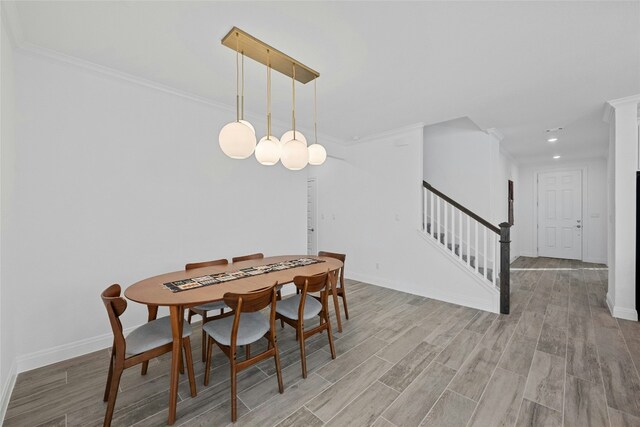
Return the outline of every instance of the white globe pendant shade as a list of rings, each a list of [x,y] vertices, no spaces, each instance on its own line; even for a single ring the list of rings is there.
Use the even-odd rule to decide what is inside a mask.
[[[310,165],[321,165],[325,162],[327,155],[326,149],[321,145],[316,143],[309,146],[308,149],[309,156],[308,161]]]
[[[225,154],[231,158],[236,159],[244,159],[249,157],[254,152],[256,145],[256,139],[255,134],[249,126],[239,122],[231,122],[224,126],[220,132],[219,137],[219,143],[220,147]]]
[[[302,170],[308,163],[309,153],[305,142],[295,139],[285,142],[282,152],[281,157],[282,164],[289,170]]]
[[[258,162],[264,165],[270,166],[276,164],[280,160],[281,154],[281,148],[279,140],[273,136],[264,136],[258,143],[255,149],[255,156]]]
[[[245,120],[239,120],[239,122],[245,125],[250,128],[253,134],[255,135],[255,129],[251,123]]]
[[[290,141],[294,139],[294,132],[293,130],[289,130],[283,134],[280,140],[282,145],[283,145]],[[296,130],[295,133],[295,138],[300,141],[302,141],[306,146],[307,142],[307,141],[305,137],[300,131]]]

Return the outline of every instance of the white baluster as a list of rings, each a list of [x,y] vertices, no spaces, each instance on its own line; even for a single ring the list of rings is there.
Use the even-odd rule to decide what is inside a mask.
[[[484,231],[483,242],[483,259],[484,273],[484,277],[488,279],[489,278],[487,266],[487,260],[488,256],[487,247],[487,227],[483,226]]]
[[[423,187],[423,232],[427,233],[427,201],[428,201],[427,197],[428,197],[427,193],[427,189]]]
[[[500,268],[498,260],[499,252],[499,236],[495,235],[493,241],[494,239],[494,271],[493,284],[497,286],[497,279],[499,276],[499,268]]]
[[[445,247],[445,249],[447,248],[447,244],[448,226],[448,219],[447,208],[448,204],[445,200],[444,203],[444,212],[443,210],[444,218],[444,236],[443,243]]]
[[[436,212],[437,217],[437,221],[436,226],[437,231],[434,233],[434,237],[439,240],[440,224],[441,215],[440,214],[441,209],[440,208],[440,200],[441,200],[439,196],[437,196],[437,204],[436,209],[437,207],[437,214]]]
[[[434,196],[433,192],[430,192],[430,223],[431,221],[430,230],[430,234],[434,236],[435,223],[434,218],[435,220],[434,213]]]
[[[471,266],[470,262],[471,256],[471,233],[470,222],[470,218],[471,217],[466,214],[465,213],[466,221],[466,229],[467,249],[466,253],[467,259],[467,265]]]
[[[478,223],[479,222],[475,221],[475,258],[474,267],[476,272],[478,272],[479,258],[479,241],[478,236],[479,238],[478,231]]]
[[[462,243],[463,239],[463,230],[462,211],[460,210],[458,211],[459,221],[459,242],[458,240],[459,248],[458,256],[461,260],[462,259],[463,245]]]

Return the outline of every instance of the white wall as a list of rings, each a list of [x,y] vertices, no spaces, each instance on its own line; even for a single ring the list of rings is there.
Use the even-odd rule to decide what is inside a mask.
[[[224,124],[235,117],[233,112],[62,62],[20,51],[16,55],[17,143],[14,217],[3,239],[3,287],[12,289],[12,304],[46,316],[47,322],[12,322],[19,371],[109,343],[110,329],[98,294],[112,282],[126,286],[154,274],[181,269],[186,263],[261,251],[267,254],[306,253],[306,171],[295,173],[278,166],[270,168],[259,165],[254,159],[235,161],[224,156],[217,144],[217,134]],[[125,328],[146,321],[146,310],[133,302],[124,317]]]
[[[423,175],[424,179],[439,190],[495,225],[508,221],[508,180],[514,181],[515,195],[518,189],[518,165],[509,154],[500,149],[500,143],[497,138],[481,130],[471,119],[465,117],[424,127]],[[516,226],[511,228],[511,256],[512,260],[518,256],[517,215],[518,198],[516,196],[515,203]]]
[[[12,332],[18,318],[16,305],[12,303],[13,290],[9,285],[5,260],[11,249],[6,244],[10,221],[13,217],[14,206],[13,189],[15,170],[14,164],[15,134],[14,60],[13,51],[4,21],[0,20],[1,33],[0,38],[1,44],[0,75],[1,79],[0,86],[0,127],[1,131],[0,140],[0,245],[0,276],[0,421],[4,416],[4,411],[8,402],[15,373],[15,366],[14,362],[16,354],[15,343],[16,335]]]
[[[424,179],[437,189],[476,213],[485,219],[490,220],[492,213],[490,192],[492,188],[492,166],[496,159],[494,153],[498,153],[498,142],[494,137],[483,132],[468,117],[453,120],[424,127]]]
[[[324,166],[313,171],[317,178],[319,211],[318,230],[319,249],[348,253],[345,272],[348,277],[420,295],[494,311],[498,308],[496,295],[470,277],[459,262],[442,253],[438,245],[427,242],[421,235],[422,183],[422,153],[423,131],[421,125],[388,134],[384,137],[368,139],[342,150],[343,160],[329,159]]]
[[[536,177],[538,172],[556,170],[584,170],[583,185],[583,209],[582,213],[583,225],[583,260],[587,262],[607,263],[607,161],[603,157],[578,161],[557,161],[541,164],[529,164],[520,166],[519,175],[519,190],[514,197],[518,202],[518,216],[516,220],[521,256],[537,256],[536,209]]]

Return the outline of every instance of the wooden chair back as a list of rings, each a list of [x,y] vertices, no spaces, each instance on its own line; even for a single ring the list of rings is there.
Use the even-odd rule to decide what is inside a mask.
[[[322,291],[329,290],[329,282],[328,278],[329,272],[323,273],[312,276],[294,276],[294,285],[304,293],[308,292],[313,293]]]
[[[277,281],[274,285],[248,293],[241,294],[228,292],[223,296],[225,304],[235,311],[240,312],[255,312],[263,309],[272,304],[272,310],[275,305],[274,298]]]
[[[263,259],[265,254],[261,253],[254,253],[256,254],[251,254],[243,256],[235,257],[232,258],[232,262],[234,263],[243,261],[259,259]]]
[[[199,268],[207,267],[224,265],[228,265],[228,263],[227,259],[217,259],[219,260],[205,261],[206,262],[189,263],[185,265],[185,269],[186,271]]]
[[[343,267],[340,268],[340,280],[341,286],[344,282],[344,267],[346,259],[346,254],[342,254],[338,253],[323,251],[318,251],[318,256],[324,257],[328,257],[333,258],[339,260],[343,263]]]
[[[271,304],[271,308],[269,317],[270,331],[271,336],[275,338],[275,325],[277,293],[276,289],[277,281],[271,286],[248,293],[243,294],[233,293],[226,293],[224,296],[224,301],[233,311],[234,320],[231,335],[231,354],[235,353],[237,338],[237,333],[239,326],[242,313],[248,313],[260,311]]]
[[[101,293],[101,298],[107,311],[112,330],[114,337],[114,346],[118,357],[124,358],[125,350],[125,337],[124,337],[122,324],[119,317],[124,313],[127,307],[127,302],[121,295],[121,288],[119,284],[113,284]]]

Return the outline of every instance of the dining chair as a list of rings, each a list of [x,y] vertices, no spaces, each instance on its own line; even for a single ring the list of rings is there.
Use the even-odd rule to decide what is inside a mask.
[[[250,260],[261,259],[265,258],[263,253],[256,253],[254,254],[245,255],[243,256],[233,257],[232,260],[233,263],[245,261]]]
[[[346,255],[344,254],[323,251],[319,251],[317,256],[324,257],[328,257],[336,259],[342,262],[343,264],[339,271],[339,288],[336,284],[335,293],[332,293],[337,324],[338,332],[342,333],[342,324],[338,300],[338,296],[342,298],[345,315],[345,317],[348,321],[349,318],[345,286],[344,277]]]
[[[127,302],[121,295],[121,286],[115,283],[102,292],[101,298],[106,308],[114,337],[106,386],[103,400],[108,402],[104,422],[105,427],[110,426],[116,402],[120,380],[123,370],[172,351],[173,347],[173,338],[170,317],[164,317],[149,322],[135,329],[125,337],[120,317],[125,311],[127,307]],[[182,345],[185,353],[191,396],[196,397],[196,389],[191,352],[190,336],[192,331],[189,324],[183,324]]]
[[[295,328],[300,347],[302,370],[303,379],[307,377],[305,345],[305,340],[310,337],[326,330],[327,331],[332,360],[336,358],[331,326],[328,311],[328,296],[331,291],[331,287],[335,282],[337,276],[336,272],[329,272],[311,276],[294,276],[294,284],[301,292],[279,302],[276,308],[276,317]],[[320,324],[308,330],[305,327],[305,321],[312,319],[316,316],[320,316]],[[312,293],[319,293],[319,296],[309,295]]]
[[[224,314],[224,309],[228,308],[224,301],[216,301],[189,308],[187,321],[190,325],[193,314],[202,316],[202,326],[210,320],[217,318],[217,316],[209,317],[208,312],[216,310],[220,310],[220,315]],[[217,260],[193,263],[189,263],[185,265],[185,271],[206,267],[228,265],[227,259],[219,259]],[[203,329],[202,334],[202,362],[205,361],[206,352],[205,345],[206,335]]]
[[[237,418],[236,403],[237,381],[237,373],[257,363],[270,357],[274,357],[279,390],[280,394],[284,392],[280,363],[275,330],[276,300],[276,284],[253,292],[241,294],[235,293],[226,293],[223,300],[232,310],[216,320],[209,322],[203,327],[207,334],[207,356],[205,368],[204,386],[208,385],[209,381],[213,343],[215,343],[229,359],[231,372],[231,403],[232,407],[231,418],[234,423]],[[237,346],[243,346],[247,347],[264,337],[268,340],[267,350],[252,356],[247,352],[245,360],[237,361]],[[259,312],[270,305],[270,313],[268,317]]]

